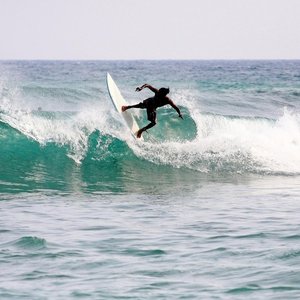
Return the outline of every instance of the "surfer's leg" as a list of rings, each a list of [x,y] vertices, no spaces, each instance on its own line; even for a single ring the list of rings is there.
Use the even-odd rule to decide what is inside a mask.
[[[155,126],[156,124],[156,112],[155,110],[147,109],[147,113],[148,119],[151,123],[150,123],[146,126],[140,129],[137,133],[137,137],[140,138],[143,132]]]
[[[136,108],[145,108],[145,106],[141,101],[139,104],[126,106],[122,106],[122,112],[126,111],[127,109]]]
[[[146,131],[146,130],[151,128],[155,126],[156,124],[156,122],[152,122],[150,123],[146,126],[142,128],[139,130],[138,130],[137,134],[137,138],[140,138],[143,132]]]
[[[147,108],[147,118],[151,123],[155,123],[156,125],[156,111],[152,108]]]

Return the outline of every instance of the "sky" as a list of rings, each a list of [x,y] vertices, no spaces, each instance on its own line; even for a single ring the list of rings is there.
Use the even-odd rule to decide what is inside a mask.
[[[300,59],[300,0],[0,0],[0,59],[64,59],[68,60],[115,59]]]

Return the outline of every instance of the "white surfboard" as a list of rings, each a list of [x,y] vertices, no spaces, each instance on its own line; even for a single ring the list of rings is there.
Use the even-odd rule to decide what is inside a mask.
[[[121,108],[123,107],[121,106],[127,106],[128,104],[121,94],[121,92],[112,78],[108,72],[107,74],[107,85],[110,96],[111,99],[117,111],[121,114],[130,130],[133,136],[136,138],[136,134],[139,129],[140,129],[134,117],[129,110],[122,112]],[[139,140],[143,140],[143,139],[142,135]]]

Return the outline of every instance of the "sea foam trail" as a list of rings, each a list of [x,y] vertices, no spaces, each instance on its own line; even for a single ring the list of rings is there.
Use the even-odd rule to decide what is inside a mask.
[[[222,172],[226,171],[245,172],[258,172],[292,174],[300,174],[300,116],[285,110],[283,116],[276,121],[272,120],[257,118],[242,118],[200,114],[194,115],[198,130],[197,137],[191,141],[166,141],[155,144],[151,143],[138,144],[134,143],[130,145],[135,153],[140,157],[158,164],[172,165],[174,167],[185,167],[204,172],[211,172],[215,171]]]

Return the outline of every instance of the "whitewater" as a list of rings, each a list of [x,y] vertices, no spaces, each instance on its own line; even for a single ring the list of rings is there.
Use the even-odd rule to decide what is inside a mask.
[[[75,298],[100,299],[169,299],[198,298],[297,299],[300,292],[297,276],[300,272],[300,229],[297,217],[300,193],[300,61],[1,61],[0,66],[0,194],[2,217],[0,221],[0,261],[5,279],[0,284],[0,296],[4,299],[71,299]],[[113,76],[126,100],[132,105],[152,96],[150,91],[134,92],[137,86],[148,83],[158,88],[170,87],[170,97],[182,111],[184,120],[179,119],[176,112],[170,107],[159,108],[157,125],[144,134],[144,142],[134,139],[109,99],[105,79],[107,71]],[[132,110],[140,127],[148,124],[145,110]],[[45,287],[39,289],[33,288],[40,283]],[[115,290],[115,281],[119,289]]]

